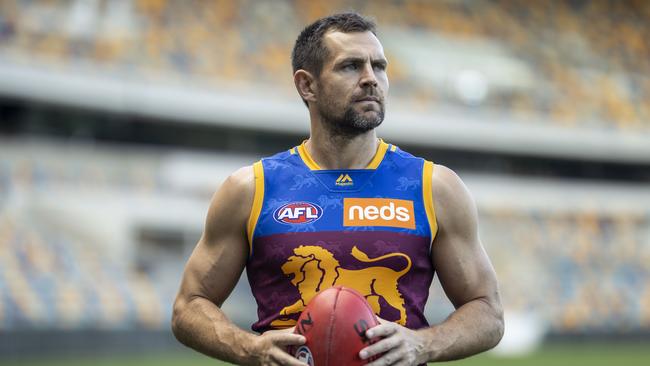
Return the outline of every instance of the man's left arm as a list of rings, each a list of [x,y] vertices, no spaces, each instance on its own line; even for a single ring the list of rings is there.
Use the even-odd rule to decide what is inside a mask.
[[[367,331],[368,338],[380,337],[384,339],[360,351],[360,355],[363,359],[384,353],[381,357],[368,366],[390,365],[415,365],[428,362],[445,361],[464,358],[492,348],[500,341],[504,330],[503,315],[495,272],[480,242],[478,235],[478,222],[476,206],[465,186],[457,175],[451,170],[437,164],[432,177],[433,195],[438,226],[438,232],[432,247],[431,259],[446,294],[456,309],[445,321],[440,324],[415,331],[392,322],[385,322]]]

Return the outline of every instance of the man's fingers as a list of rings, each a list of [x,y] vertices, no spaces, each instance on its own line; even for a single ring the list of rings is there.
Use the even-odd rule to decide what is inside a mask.
[[[366,359],[371,357],[377,355],[384,353],[392,349],[397,347],[401,344],[401,340],[396,337],[390,337],[384,339],[365,348],[360,351],[359,355],[362,359]]]
[[[393,350],[383,355],[377,359],[372,362],[367,364],[366,366],[382,366],[391,365],[395,366],[400,365],[410,365],[408,366],[414,365],[414,363],[410,363],[405,356],[403,350],[397,349],[393,349]]]
[[[381,357],[378,359],[372,362],[367,364],[366,366],[379,366],[394,365],[398,364],[397,362],[401,360],[401,356],[395,352],[391,352],[393,353],[386,354]]]
[[[371,339],[377,337],[385,337],[389,336],[393,334],[397,331],[397,327],[394,323],[390,322],[388,323],[384,323],[369,329],[366,332],[366,336]]]
[[[282,333],[278,332],[279,333],[269,334],[268,336],[272,343],[278,346],[284,346],[301,345],[305,343],[305,337],[301,335],[297,334]]]

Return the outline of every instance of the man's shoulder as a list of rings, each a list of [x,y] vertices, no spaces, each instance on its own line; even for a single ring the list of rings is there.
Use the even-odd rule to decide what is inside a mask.
[[[254,171],[254,165],[256,164],[251,164],[238,169],[229,176],[226,180],[232,185],[240,187],[251,184],[254,180],[255,176]]]
[[[238,201],[244,199],[252,199],[255,189],[255,164],[245,166],[240,168],[228,176],[222,184],[220,190],[226,191],[228,196]]]
[[[467,219],[468,215],[474,215],[476,210],[476,206],[470,193],[466,186],[459,176],[451,169],[443,165],[436,164],[433,170],[432,177],[432,192],[434,204],[438,213],[437,215],[440,225],[445,225],[453,221],[463,222]],[[442,216],[449,218],[442,220]]]
[[[460,177],[451,169],[443,165],[439,164],[434,164],[434,168],[432,172],[432,186],[434,190],[439,191],[439,193],[445,193],[445,195],[451,194],[458,189],[464,185]]]

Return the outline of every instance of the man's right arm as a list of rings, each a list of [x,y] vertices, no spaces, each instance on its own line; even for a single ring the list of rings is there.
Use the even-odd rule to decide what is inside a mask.
[[[253,201],[255,186],[252,166],[241,169],[229,177],[213,197],[207,216],[203,235],[190,257],[186,266],[178,295],[174,304],[172,319],[172,330],[177,339],[185,345],[211,357],[241,365],[280,365],[305,366],[282,350],[288,345],[299,345],[304,343],[304,337],[284,331],[267,332],[260,336],[240,329],[227,318],[220,308],[236,284],[245,266],[248,254],[248,244],[246,232],[246,226]]]

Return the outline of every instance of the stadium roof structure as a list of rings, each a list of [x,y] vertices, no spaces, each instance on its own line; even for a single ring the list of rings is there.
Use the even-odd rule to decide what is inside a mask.
[[[291,99],[272,89],[259,86],[253,88],[232,84],[218,86],[202,84],[200,80],[143,80],[130,78],[122,73],[111,74],[86,63],[65,68],[19,63],[0,59],[0,94],[30,100],[187,123],[193,123],[290,134],[308,134],[307,111],[297,96]],[[385,123],[380,127],[380,134],[391,141],[413,145],[559,158],[647,164],[650,160],[650,146],[647,142],[650,133],[644,133],[600,128],[568,127],[533,119],[523,119],[501,112],[475,112],[453,107],[432,105],[430,110],[413,109],[405,100],[395,100],[390,103]]]

